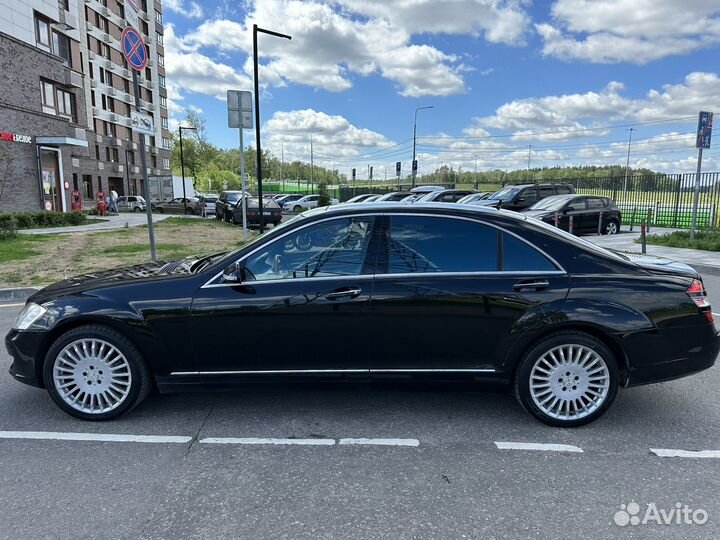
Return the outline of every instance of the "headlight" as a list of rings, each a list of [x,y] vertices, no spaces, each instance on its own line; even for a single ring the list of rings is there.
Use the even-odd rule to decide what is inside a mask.
[[[14,325],[14,328],[18,330],[25,330],[46,314],[48,310],[43,306],[30,302],[24,307],[18,315]]]

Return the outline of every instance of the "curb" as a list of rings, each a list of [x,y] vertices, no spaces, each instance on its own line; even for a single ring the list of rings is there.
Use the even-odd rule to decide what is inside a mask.
[[[710,274],[720,276],[720,267],[707,265],[689,263],[685,263],[687,264],[702,274]]]
[[[37,292],[41,288],[31,287],[22,287],[18,288],[10,288],[0,289],[0,303],[10,303],[20,301],[24,301]]]

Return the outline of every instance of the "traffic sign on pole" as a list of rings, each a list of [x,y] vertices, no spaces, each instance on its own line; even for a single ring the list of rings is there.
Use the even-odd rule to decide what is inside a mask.
[[[399,177],[401,174],[401,161],[397,161],[399,162],[396,162],[396,175]]]
[[[227,90],[228,127],[232,128],[253,129],[253,120],[252,93],[249,91]]]
[[[697,133],[696,148],[700,148],[709,149],[711,146],[712,124],[713,120],[713,112],[700,111],[699,115]]]
[[[418,162],[417,160],[413,160],[412,163],[412,170],[415,174],[417,172],[418,168]]]
[[[142,71],[146,68],[148,61],[148,51],[138,31],[129,25],[123,31],[121,35],[121,46],[123,54],[130,67],[137,71]]]
[[[354,182],[356,179],[356,168],[353,168],[352,171],[352,181]]]

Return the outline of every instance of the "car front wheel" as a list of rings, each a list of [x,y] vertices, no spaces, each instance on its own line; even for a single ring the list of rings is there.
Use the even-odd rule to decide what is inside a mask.
[[[54,342],[47,353],[44,368],[44,383],[51,397],[64,412],[81,419],[98,421],[114,419],[130,411],[146,397],[152,387],[152,377],[150,371],[136,347],[122,334],[108,327],[97,325],[87,325],[70,330]]]
[[[619,372],[614,356],[604,343],[592,336],[583,332],[569,331],[556,333],[542,339],[523,356],[517,371],[515,381],[515,394],[522,406],[537,419],[548,425],[564,427],[575,427],[594,421],[607,411],[617,395]]]

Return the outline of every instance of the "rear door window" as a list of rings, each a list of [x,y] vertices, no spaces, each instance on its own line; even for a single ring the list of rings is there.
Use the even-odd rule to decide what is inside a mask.
[[[516,237],[507,233],[502,233],[502,253],[503,257],[502,266],[502,270],[507,271],[554,271],[559,269],[550,260],[537,249]]]
[[[591,209],[601,209],[605,207],[605,202],[603,199],[597,198],[588,198],[587,200],[588,208]]]
[[[539,189],[539,195],[540,199],[541,199],[555,195],[555,191],[553,187],[551,186],[541,186]]]
[[[535,186],[524,189],[521,193],[520,197],[524,198],[524,204],[531,205],[535,203],[538,199],[537,194],[537,190]]]
[[[412,273],[462,272],[498,271],[498,230],[483,224],[466,220],[427,216],[392,216],[390,222],[389,241],[387,257],[387,273],[395,274]]]
[[[575,192],[570,188],[571,187],[566,186],[557,186],[556,189],[557,190],[557,194],[570,194]]]

